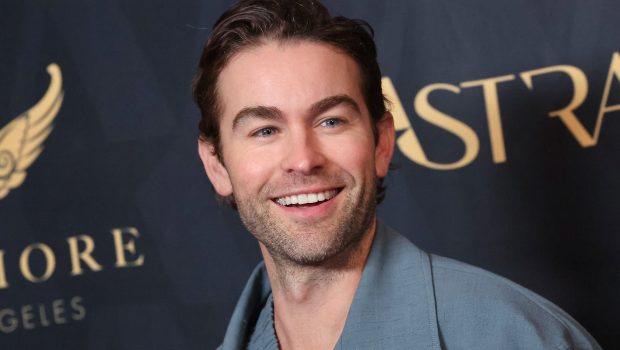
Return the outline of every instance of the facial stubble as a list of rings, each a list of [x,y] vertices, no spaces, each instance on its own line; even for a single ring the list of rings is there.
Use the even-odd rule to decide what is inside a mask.
[[[264,245],[276,264],[284,266],[316,266],[334,261],[338,265],[347,263],[347,259],[354,255],[356,247],[369,229],[375,216],[376,206],[375,194],[376,190],[376,178],[368,179],[366,184],[355,187],[355,182],[352,176],[348,175],[340,182],[348,184],[337,196],[345,196],[337,199],[342,202],[338,212],[333,212],[330,217],[313,220],[294,221],[280,220],[272,213],[270,206],[278,204],[258,200],[254,198],[235,196],[241,220],[249,231]],[[305,178],[300,182],[314,182],[313,177]],[[333,178],[326,181],[335,182]]]

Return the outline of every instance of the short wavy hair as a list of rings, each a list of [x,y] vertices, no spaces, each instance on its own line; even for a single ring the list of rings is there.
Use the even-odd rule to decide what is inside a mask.
[[[212,145],[217,156],[222,162],[219,122],[222,107],[217,94],[217,84],[219,75],[233,56],[243,50],[252,47],[259,46],[268,40],[281,41],[292,41],[301,40],[325,44],[340,50],[354,59],[360,68],[362,91],[371,119],[376,143],[378,135],[376,126],[387,110],[387,101],[382,93],[381,82],[381,72],[378,64],[376,47],[373,39],[374,33],[370,25],[366,21],[337,16],[331,16],[328,10],[317,0],[241,0],[222,15],[215,24],[203,50],[198,69],[193,81],[193,97],[201,112],[201,118],[199,124],[200,140]],[[380,203],[385,195],[385,187],[381,177],[377,183],[376,202]],[[219,199],[230,204],[235,208],[234,198],[223,198],[216,194]]]

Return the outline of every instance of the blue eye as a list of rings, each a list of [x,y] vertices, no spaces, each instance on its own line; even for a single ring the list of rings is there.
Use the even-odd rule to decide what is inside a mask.
[[[266,128],[262,128],[253,133],[252,132],[252,136],[261,137],[268,137],[274,135],[276,132],[277,134],[277,129],[273,127],[264,127]]]
[[[320,125],[326,127],[330,128],[334,128],[344,123],[344,121],[340,119],[336,118],[330,118],[323,121],[322,121]]]

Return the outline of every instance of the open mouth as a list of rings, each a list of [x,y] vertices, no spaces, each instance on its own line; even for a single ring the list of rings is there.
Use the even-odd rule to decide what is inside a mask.
[[[336,196],[343,188],[334,189],[320,192],[312,193],[304,193],[293,195],[281,197],[273,199],[273,201],[282,206],[289,207],[305,207],[318,205],[322,203],[330,200]]]

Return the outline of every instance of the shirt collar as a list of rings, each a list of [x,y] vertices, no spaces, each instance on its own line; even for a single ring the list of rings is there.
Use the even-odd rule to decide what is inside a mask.
[[[379,222],[375,239],[347,318],[346,323],[336,349],[371,348],[410,349],[414,344],[416,348],[431,349],[440,349],[433,284],[429,256],[405,238]]]
[[[372,247],[342,333],[335,349],[370,348],[409,349],[413,346],[426,349],[440,350],[435,300],[430,261],[428,255],[398,233],[379,223]],[[221,349],[244,349],[259,315],[272,293],[264,263],[261,262],[255,269],[244,289],[231,319]]]

